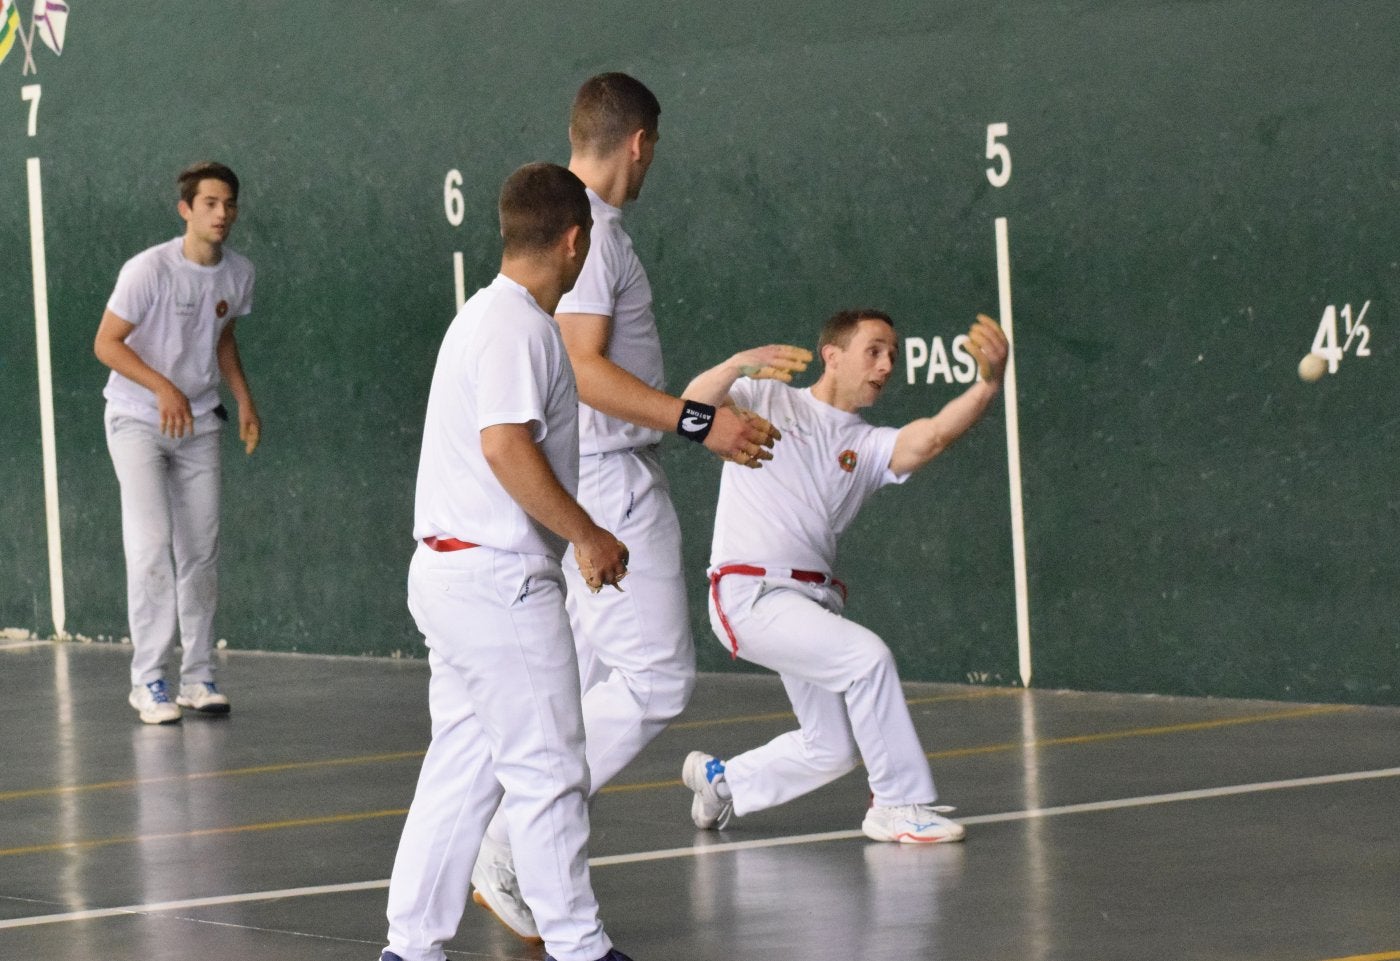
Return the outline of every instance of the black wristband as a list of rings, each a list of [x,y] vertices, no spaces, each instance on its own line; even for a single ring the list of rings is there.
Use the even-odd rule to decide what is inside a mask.
[[[677,425],[676,433],[689,440],[703,443],[711,429],[716,411],[714,406],[686,399],[683,399],[683,409]]]

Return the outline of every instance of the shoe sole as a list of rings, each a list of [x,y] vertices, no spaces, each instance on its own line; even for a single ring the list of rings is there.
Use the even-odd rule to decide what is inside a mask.
[[[178,712],[172,717],[159,717],[149,714],[144,711],[136,704],[129,699],[129,706],[138,711],[138,716],[141,722],[148,725],[162,725],[178,723],[181,719],[182,713]]]
[[[491,915],[495,920],[523,942],[533,945],[543,945],[543,939],[537,935],[529,935],[521,933],[503,919],[480,891],[474,888],[472,892],[472,901]]]
[[[218,704],[208,705],[201,707],[186,699],[181,698],[177,698],[176,703],[181,707],[203,714],[221,715],[230,713],[231,709],[231,704]]]
[[[894,842],[908,844],[956,843],[965,840],[965,832],[957,835],[922,836],[908,833],[892,835],[876,833],[862,825],[862,831],[869,839],[879,842]]]
[[[181,719],[180,715],[169,718],[157,718],[143,714],[139,714],[139,718],[142,723],[155,726],[174,724],[179,723]]]

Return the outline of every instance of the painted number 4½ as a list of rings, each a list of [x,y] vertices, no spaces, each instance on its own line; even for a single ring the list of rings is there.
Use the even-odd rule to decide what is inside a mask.
[[[1328,363],[1329,373],[1336,373],[1343,357],[1355,346],[1353,353],[1358,357],[1369,357],[1371,352],[1369,348],[1370,330],[1363,320],[1371,302],[1367,300],[1353,318],[1351,303],[1345,304],[1340,310],[1334,305],[1327,306],[1317,329],[1311,351],[1325,358]],[[1345,334],[1344,342],[1340,336],[1339,317]]]

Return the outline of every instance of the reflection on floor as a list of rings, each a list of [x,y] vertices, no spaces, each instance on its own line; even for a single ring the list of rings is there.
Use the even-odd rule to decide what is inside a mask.
[[[958,961],[1308,961],[1400,959],[1400,709],[1072,693],[920,684],[906,689],[943,796],[969,827],[966,844],[923,848],[869,843],[857,832],[868,793],[858,773],[782,808],[737,820],[720,835],[693,830],[678,768],[691,748],[731,755],[793,726],[781,686],[770,676],[704,675],[690,709],[599,797],[593,808],[593,876],[610,935],[638,961],[905,961],[913,958]],[[30,961],[375,959],[382,944],[386,880],[427,737],[425,662],[226,652],[221,678],[235,705],[231,717],[142,726],[124,700],[128,647],[12,641],[0,647],[0,958]],[[471,906],[449,953],[454,960],[540,958]]]

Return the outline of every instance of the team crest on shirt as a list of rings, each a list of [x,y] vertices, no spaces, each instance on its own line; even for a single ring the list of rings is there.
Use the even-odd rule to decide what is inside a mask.
[[[846,449],[838,457],[838,463],[842,470],[848,473],[853,472],[857,463],[857,456],[855,451],[851,449]]]
[[[228,312],[229,306],[227,300],[220,299],[215,308],[216,316],[220,319],[224,318]]]

